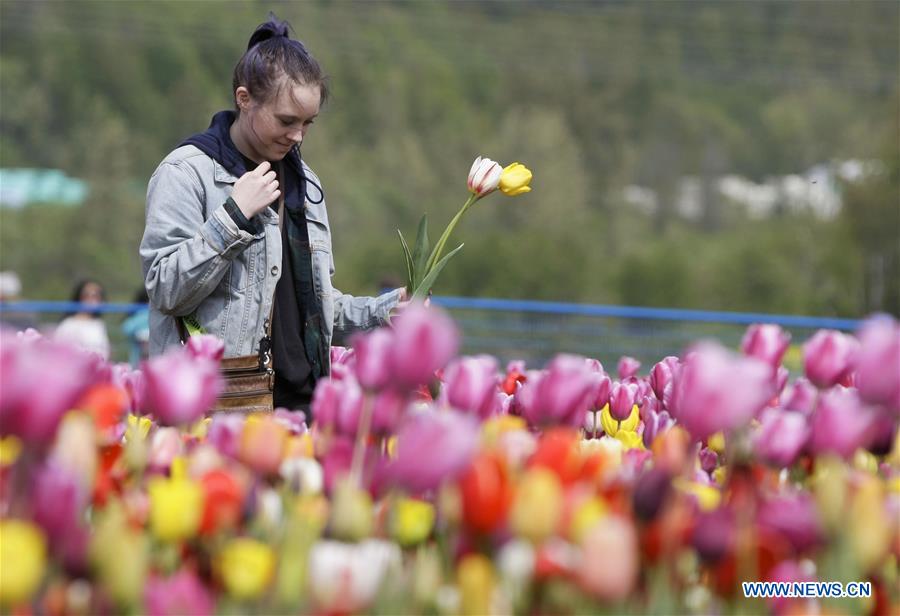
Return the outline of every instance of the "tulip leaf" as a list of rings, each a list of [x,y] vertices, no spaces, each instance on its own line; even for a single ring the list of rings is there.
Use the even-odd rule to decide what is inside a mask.
[[[440,259],[427,274],[416,289],[413,295],[413,299],[424,299],[427,295],[440,273],[451,257],[452,257],[463,248],[464,244],[460,244],[457,248],[453,250]]]
[[[409,290],[413,288],[414,279],[413,262],[411,254],[402,232],[398,228],[398,233],[404,251],[404,255],[407,269],[407,282]]]
[[[427,229],[427,214],[423,214],[418,227],[416,243],[412,256],[412,269],[413,273],[412,280],[412,288],[416,288],[421,281],[420,278],[425,275],[425,267],[430,247]]]

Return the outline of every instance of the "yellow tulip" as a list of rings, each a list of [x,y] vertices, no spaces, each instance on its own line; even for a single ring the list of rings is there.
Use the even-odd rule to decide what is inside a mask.
[[[46,563],[46,542],[43,534],[39,528],[30,522],[14,519],[0,520],[0,604],[8,606],[14,605],[27,601],[38,588],[43,577]]]
[[[673,485],[681,492],[692,495],[696,498],[701,510],[706,511],[710,511],[716,509],[719,505],[721,501],[721,494],[717,489],[710,485],[686,481],[681,478],[674,480]]]
[[[273,578],[275,570],[275,554],[269,546],[258,541],[248,538],[238,538],[230,541],[219,554],[218,562],[220,574],[226,590],[231,596],[239,600],[247,600],[257,598],[266,591]]]
[[[810,483],[824,527],[831,532],[836,532],[842,529],[846,521],[844,515],[846,501],[849,470],[840,459],[830,456],[824,456],[817,459],[815,470]]]
[[[571,541],[577,544],[581,544],[589,531],[601,520],[607,515],[607,507],[601,499],[592,497],[586,500],[577,506],[571,520],[569,531],[569,537]]]
[[[457,580],[459,588],[462,614],[477,616],[494,613],[491,607],[492,599],[495,583],[495,573],[490,559],[481,554],[470,554],[463,558],[458,567],[457,574]]]
[[[857,469],[864,472],[875,475],[878,471],[878,459],[870,452],[860,448],[855,453],[853,459],[853,466]]]
[[[645,449],[642,437],[635,432],[622,430],[619,430],[614,438],[622,442],[626,451],[632,449]]]
[[[616,436],[620,431],[635,432],[637,429],[640,417],[637,405],[633,406],[632,411],[628,418],[620,422],[612,417],[607,403],[601,411],[601,425],[605,433],[610,436]]]
[[[166,479],[157,477],[151,480],[148,487],[150,502],[150,523],[153,533],[162,541],[179,541],[193,537],[197,532],[201,519],[203,508],[203,488],[196,482],[183,478]]]
[[[725,438],[723,432],[717,432],[709,437],[707,441],[707,447],[718,454],[723,454],[725,447]]]
[[[482,439],[486,446],[493,446],[501,435],[508,432],[527,429],[527,422],[521,417],[513,415],[499,415],[490,418],[483,423],[482,428]]]
[[[406,547],[413,546],[427,539],[433,527],[435,519],[435,511],[433,505],[424,501],[408,498],[402,498],[395,501],[391,523],[391,535],[397,542]]]
[[[509,196],[516,196],[530,191],[531,189],[529,185],[532,179],[532,172],[522,164],[515,162],[504,168],[500,178],[499,187],[502,192]]]
[[[23,445],[21,440],[14,436],[8,436],[0,439],[0,467],[12,465],[16,460],[22,451]]]
[[[369,493],[359,488],[347,478],[340,480],[334,491],[331,524],[332,531],[335,537],[347,541],[359,541],[371,535],[374,528],[373,504]]]
[[[138,417],[132,414],[129,414],[127,420],[127,426],[125,436],[126,440],[130,441],[135,438],[146,439],[152,424],[151,420],[147,417]]]
[[[890,521],[885,513],[884,500],[884,488],[880,480],[873,476],[864,476],[852,499],[845,526],[845,531],[850,541],[851,551],[862,571],[868,572],[875,568],[890,550],[892,532]]]
[[[548,469],[538,467],[527,471],[520,481],[510,515],[510,524],[513,532],[536,544],[553,535],[562,516],[563,498],[563,488],[557,475]]]

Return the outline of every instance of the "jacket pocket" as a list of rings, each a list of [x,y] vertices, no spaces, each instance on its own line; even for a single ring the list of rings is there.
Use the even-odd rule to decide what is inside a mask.
[[[252,241],[242,253],[232,261],[229,281],[231,289],[235,291],[244,291],[258,284],[264,279],[265,257],[265,243],[262,237]]]

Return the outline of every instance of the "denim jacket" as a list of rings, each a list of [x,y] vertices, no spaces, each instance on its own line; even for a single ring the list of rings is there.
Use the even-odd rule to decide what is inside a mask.
[[[181,342],[174,318],[195,314],[205,331],[225,340],[225,357],[246,355],[257,352],[271,308],[276,285],[281,275],[282,245],[277,213],[268,207],[257,215],[264,229],[255,235],[240,229],[223,207],[237,179],[216,161],[190,144],[172,151],[159,165],[149,181],[146,209],[146,225],[140,249],[145,284],[150,300],[150,355],[156,355]],[[377,297],[355,297],[344,294],[332,287],[331,279],[334,273],[330,228],[324,198],[317,204],[307,199],[305,205],[315,291],[320,299],[328,346],[333,342],[340,343],[347,334],[385,324],[389,312],[399,301],[400,291],[396,290]],[[318,186],[322,184],[304,162],[304,173]]]

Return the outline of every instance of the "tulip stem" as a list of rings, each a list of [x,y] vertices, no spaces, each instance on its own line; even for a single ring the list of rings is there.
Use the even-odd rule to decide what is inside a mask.
[[[445,229],[434,248],[426,264],[424,272],[421,273],[423,280],[431,270],[435,264],[439,261],[445,245],[459,221],[464,214],[479,197],[474,194],[470,194],[470,196]]]
[[[353,483],[358,487],[362,487],[362,469],[366,444],[369,434],[373,410],[372,398],[369,392],[366,392],[363,397],[363,401],[353,454],[352,458],[350,476]]]

